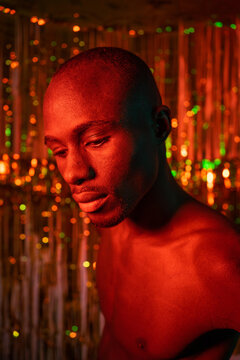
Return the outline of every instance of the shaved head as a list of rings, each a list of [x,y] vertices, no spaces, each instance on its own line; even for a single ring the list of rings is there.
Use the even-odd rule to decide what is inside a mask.
[[[109,99],[117,95],[118,103],[123,102],[132,103],[132,107],[133,111],[140,110],[141,114],[146,111],[149,114],[157,107],[161,105],[161,98],[153,76],[150,70],[143,60],[128,51],[119,48],[109,47],[100,47],[88,50],[70,59],[62,65],[54,75],[46,93],[45,99],[55,93],[57,89],[64,91],[67,89],[76,91],[83,97],[87,97],[89,102],[93,93],[95,102],[94,106],[97,112],[96,94],[100,94],[109,97]]]
[[[61,79],[67,75],[73,80],[77,82],[85,77],[84,70],[89,67],[99,65],[99,71],[103,70],[102,77],[111,76],[117,77],[120,83],[125,83],[130,87],[136,85],[142,85],[143,89],[150,91],[150,95],[154,97],[153,99],[159,106],[161,103],[159,92],[152,74],[149,68],[144,61],[139,58],[139,57],[128,51],[120,48],[110,47],[96,47],[98,48],[91,49],[81,53],[65,62],[55,74],[52,80]]]

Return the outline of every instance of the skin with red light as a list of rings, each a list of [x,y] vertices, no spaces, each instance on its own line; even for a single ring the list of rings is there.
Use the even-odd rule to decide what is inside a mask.
[[[82,209],[87,209],[89,218],[98,228],[102,236],[97,265],[97,283],[101,307],[106,322],[99,350],[99,360],[170,359],[198,359],[207,360],[228,359],[236,340],[236,331],[240,331],[239,292],[240,269],[239,262],[240,256],[239,237],[227,220],[193,199],[180,188],[173,178],[165,158],[164,141],[170,130],[170,118],[168,108],[162,105],[153,88],[145,89],[143,80],[135,79],[135,84],[123,79],[115,68],[98,61],[83,64],[76,81],[70,69],[55,77],[48,88],[44,103],[44,112],[46,143],[54,152],[59,170],[72,191],[74,198]]]

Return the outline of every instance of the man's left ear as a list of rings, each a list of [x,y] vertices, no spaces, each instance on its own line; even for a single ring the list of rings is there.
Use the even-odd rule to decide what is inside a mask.
[[[170,110],[167,106],[163,105],[160,105],[155,111],[154,122],[154,126],[156,137],[158,137],[161,142],[166,140],[166,139],[171,131],[171,115]]]

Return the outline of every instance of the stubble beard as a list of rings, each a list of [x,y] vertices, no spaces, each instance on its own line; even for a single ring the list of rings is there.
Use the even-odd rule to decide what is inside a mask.
[[[104,219],[104,217],[96,219],[89,214],[88,213],[88,217],[90,218],[92,224],[99,228],[109,228],[117,225],[120,223],[129,215],[130,211],[130,207],[128,204],[124,204],[121,202],[119,211],[115,214],[111,216],[107,217],[107,214]]]

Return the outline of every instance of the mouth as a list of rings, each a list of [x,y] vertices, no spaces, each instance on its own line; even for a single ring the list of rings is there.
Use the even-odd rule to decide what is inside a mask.
[[[110,195],[96,193],[94,192],[83,192],[85,193],[78,194],[74,194],[73,197],[75,201],[76,201],[83,212],[88,213],[92,213],[98,211],[104,204],[107,200],[109,196]]]

